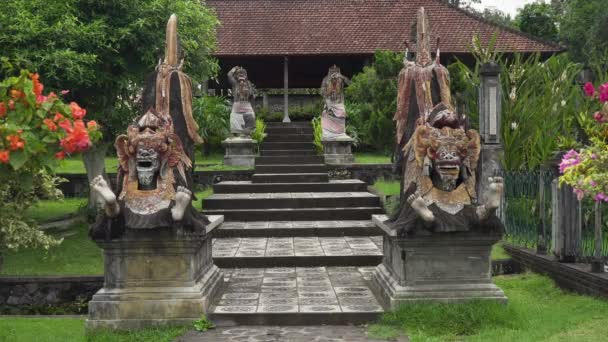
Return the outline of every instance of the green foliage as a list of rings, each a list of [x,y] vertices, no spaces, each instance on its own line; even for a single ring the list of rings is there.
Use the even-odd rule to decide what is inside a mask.
[[[152,72],[159,59],[164,53],[165,24],[172,13],[178,14],[180,39],[185,55],[184,69],[197,81],[214,76],[218,68],[217,63],[210,54],[215,47],[215,28],[218,22],[214,14],[198,0],[105,0],[56,0],[50,5],[46,0],[4,0],[0,11],[2,55],[11,62],[14,69],[27,68],[46,76],[48,87],[56,91],[64,89],[71,90],[70,98],[80,103],[97,119],[108,134],[105,139],[112,140],[113,135],[124,130],[135,110],[131,105],[140,89],[146,74]]]
[[[583,66],[572,62],[564,55],[553,56],[543,62],[539,53],[526,57],[516,53],[511,59],[498,59],[502,69],[501,77],[503,98],[502,103],[502,137],[505,148],[504,165],[507,170],[533,170],[551,158],[560,141],[557,137],[568,138],[576,134],[576,122],[574,113],[577,113],[582,102],[582,92],[575,81]],[[460,61],[449,67],[455,74],[456,99],[466,108],[470,110],[470,120],[475,128],[478,121],[478,98],[474,93],[479,84],[478,70],[482,62],[495,55],[491,48],[483,48],[481,53],[476,53],[477,63],[473,70]]]
[[[317,101],[316,103],[304,105],[305,106],[297,105],[289,105],[289,116],[291,121],[310,121],[321,113],[323,109],[323,101]],[[256,109],[256,117],[263,119],[266,122],[280,122],[283,120],[284,114],[283,112],[271,112],[267,109],[263,108]]]
[[[373,186],[379,193],[384,195],[387,196],[395,196],[395,195],[399,196],[400,192],[400,181],[396,180],[378,179],[373,185]]]
[[[324,146],[322,141],[323,135],[322,127],[321,123],[321,119],[320,117],[316,117],[311,121],[313,128],[313,132],[314,136],[313,143],[314,144],[318,154],[322,154],[324,149]]]
[[[397,77],[402,66],[403,54],[390,51],[376,51],[373,64],[364,68],[363,72],[354,76],[350,85],[346,90],[346,108],[348,115],[348,121],[357,131],[362,146],[381,151],[388,151],[392,149],[394,144],[394,124],[392,120],[396,108],[397,86]]]
[[[258,146],[260,146],[264,140],[266,136],[265,129],[266,131],[266,126],[263,120],[257,117],[256,122],[256,127],[254,131],[253,131],[251,135],[252,139],[256,141]]]
[[[193,116],[199,125],[199,134],[204,139],[210,150],[220,149],[221,142],[229,136],[230,119],[231,105],[229,100],[223,97],[217,96],[204,96],[193,99]]]
[[[356,164],[386,164],[391,163],[391,156],[387,154],[374,153],[370,153],[356,152],[354,155]]]
[[[561,9],[563,12],[559,20],[560,34],[563,44],[567,46],[569,55],[576,61],[588,65],[601,66],[603,70],[608,70],[608,24],[608,7],[605,0],[570,0],[564,1]]]
[[[203,314],[200,319],[195,321],[193,325],[193,326],[195,330],[200,332],[204,332],[208,330],[213,329],[216,327],[214,323],[213,322],[209,320],[207,316]]]
[[[462,304],[419,304],[403,306],[395,312],[384,314],[379,324],[370,327],[370,336],[391,338],[405,332],[412,341],[545,341],[597,341],[603,339],[608,330],[605,326],[608,321],[605,317],[608,312],[608,304],[605,300],[565,293],[561,290],[548,277],[532,274],[494,277],[496,284],[503,289],[509,300],[508,305],[481,301]]]
[[[555,16],[553,8],[550,4],[541,2],[527,3],[523,8],[519,9],[516,19],[519,29],[523,32],[551,41],[557,41],[558,37],[558,30]]]

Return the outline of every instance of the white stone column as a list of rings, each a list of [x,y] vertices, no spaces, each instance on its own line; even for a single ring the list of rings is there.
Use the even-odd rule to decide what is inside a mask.
[[[289,117],[289,110],[288,91],[289,87],[288,84],[289,80],[288,73],[288,58],[286,55],[284,58],[284,115],[283,122],[286,123],[292,122],[291,121]]]

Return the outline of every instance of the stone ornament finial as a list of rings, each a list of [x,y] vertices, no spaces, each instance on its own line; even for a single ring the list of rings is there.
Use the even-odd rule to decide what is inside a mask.
[[[167,24],[166,32],[165,55],[164,64],[172,66],[177,66],[179,62],[178,49],[178,43],[177,18],[176,14],[172,14]]]

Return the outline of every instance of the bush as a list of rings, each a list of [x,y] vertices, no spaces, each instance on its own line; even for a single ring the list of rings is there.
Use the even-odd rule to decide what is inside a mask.
[[[4,250],[16,250],[23,247],[42,247],[47,248],[60,242],[46,235],[38,229],[37,224],[25,216],[25,211],[41,197],[58,198],[62,194],[55,189],[57,181],[51,174],[58,165],[57,160],[71,154],[86,151],[96,141],[102,137],[94,120],[86,124],[83,119],[87,112],[74,102],[65,105],[55,93],[43,94],[44,86],[40,81],[38,75],[23,70],[19,77],[10,77],[0,83],[0,268],[2,264],[2,255]]]
[[[200,127],[199,132],[200,136],[205,140],[205,149],[206,155],[211,150],[221,149],[221,142],[229,136],[230,132],[230,119],[231,105],[229,100],[224,97],[218,96],[205,96],[193,99],[193,115]]]
[[[358,133],[361,147],[381,151],[391,151],[394,146],[395,127],[392,119],[396,110],[397,80],[399,72],[402,67],[403,54],[390,51],[376,51],[373,64],[364,68],[363,72],[354,76],[351,84],[346,90],[346,108],[348,115],[348,122]]]

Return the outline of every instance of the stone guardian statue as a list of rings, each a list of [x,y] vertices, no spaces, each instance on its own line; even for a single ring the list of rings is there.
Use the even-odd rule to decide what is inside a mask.
[[[321,121],[324,139],[334,139],[340,137],[349,137],[346,133],[346,117],[347,115],[344,102],[344,92],[345,86],[351,83],[349,79],[341,74],[339,66],[334,65],[328,69],[330,70],[323,80],[320,92],[324,99],[324,110],[321,117]]]
[[[249,138],[256,127],[255,113],[251,103],[255,98],[255,85],[249,81],[247,71],[238,65],[229,71],[228,78],[232,86],[233,103],[230,118],[230,132],[236,137],[244,137]]]

